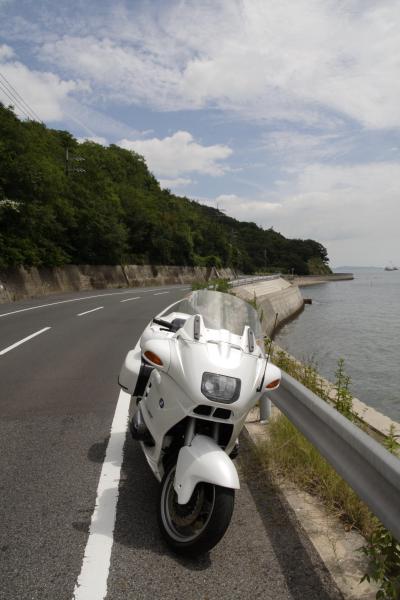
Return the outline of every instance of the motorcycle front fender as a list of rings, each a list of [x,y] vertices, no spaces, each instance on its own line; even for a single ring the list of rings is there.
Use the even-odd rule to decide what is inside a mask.
[[[196,485],[200,482],[209,483],[233,489],[239,489],[240,485],[238,475],[235,467],[232,461],[229,457],[216,443],[212,438],[202,435],[195,435],[190,446],[183,446],[179,451],[175,474],[174,487],[178,497],[178,504],[185,504],[190,500]]]

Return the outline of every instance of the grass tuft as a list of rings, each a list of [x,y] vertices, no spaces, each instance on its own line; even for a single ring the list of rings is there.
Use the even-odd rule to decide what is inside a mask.
[[[370,535],[375,529],[378,521],[356,494],[321,455],[318,451],[285,416],[280,415],[270,421],[268,429],[268,438],[258,446],[257,451],[260,459],[275,477],[288,479],[304,490],[321,499],[326,506],[332,511],[350,528],[355,528],[364,535]]]

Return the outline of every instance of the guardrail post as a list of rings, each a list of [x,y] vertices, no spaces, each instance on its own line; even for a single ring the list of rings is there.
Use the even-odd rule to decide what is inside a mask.
[[[259,403],[260,413],[260,423],[264,423],[268,422],[271,416],[271,401],[267,396],[265,393],[260,399]]]

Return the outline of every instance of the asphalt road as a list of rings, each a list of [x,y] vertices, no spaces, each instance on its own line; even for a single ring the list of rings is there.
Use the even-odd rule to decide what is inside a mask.
[[[95,291],[46,297],[39,300],[0,305],[0,600],[72,600],[76,583],[81,570],[102,467],[118,397],[117,377],[125,354],[133,347],[150,318],[186,293],[185,286]],[[206,556],[196,562],[178,558],[169,552],[160,537],[157,526],[155,506],[158,485],[146,464],[138,445],[126,436],[116,517],[106,599],[227,599],[244,598],[320,600],[337,599],[341,596],[283,499],[259,471],[245,445],[239,463],[242,487],[237,494],[233,521],[223,541]],[[94,592],[87,595],[87,600],[100,600]]]

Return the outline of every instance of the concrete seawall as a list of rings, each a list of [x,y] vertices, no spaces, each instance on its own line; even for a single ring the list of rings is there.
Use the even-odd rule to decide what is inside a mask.
[[[232,279],[236,274],[230,269],[219,269],[217,273],[215,268],[175,266],[131,265],[122,266],[94,265],[68,265],[63,267],[45,268],[27,268],[21,267],[8,269],[0,271],[0,303],[43,296],[50,294],[83,290],[178,284],[189,284],[196,280],[206,280],[217,277]]]
[[[278,327],[295,316],[303,309],[304,301],[298,286],[289,284],[285,279],[277,279],[271,281],[267,281],[234,288],[235,294],[246,300],[252,300],[256,297],[258,308],[264,315],[263,325],[266,334],[270,335],[275,320],[275,316],[278,312]],[[373,408],[367,405],[357,398],[353,398],[353,408],[359,418],[367,427],[371,431],[387,437],[392,426],[395,435],[400,436],[400,424]],[[330,390],[330,396],[334,404],[336,396],[335,385],[320,375],[321,381],[326,390]],[[300,365],[300,361],[274,343],[274,348],[278,351],[284,352],[289,358]]]
[[[353,273],[332,273],[334,274],[322,275],[317,275],[297,276],[291,277],[293,276],[284,277],[289,281],[295,285],[303,287],[307,286],[320,284],[324,283],[340,281],[350,281],[354,279]]]
[[[285,323],[293,318],[303,310],[304,306],[304,300],[298,286],[290,284],[282,278],[272,280],[233,288],[234,293],[240,297],[248,301],[252,301],[256,298],[259,313],[262,318],[262,323],[265,334],[269,336],[272,332],[274,327],[276,315],[277,315],[277,327],[281,327]]]

